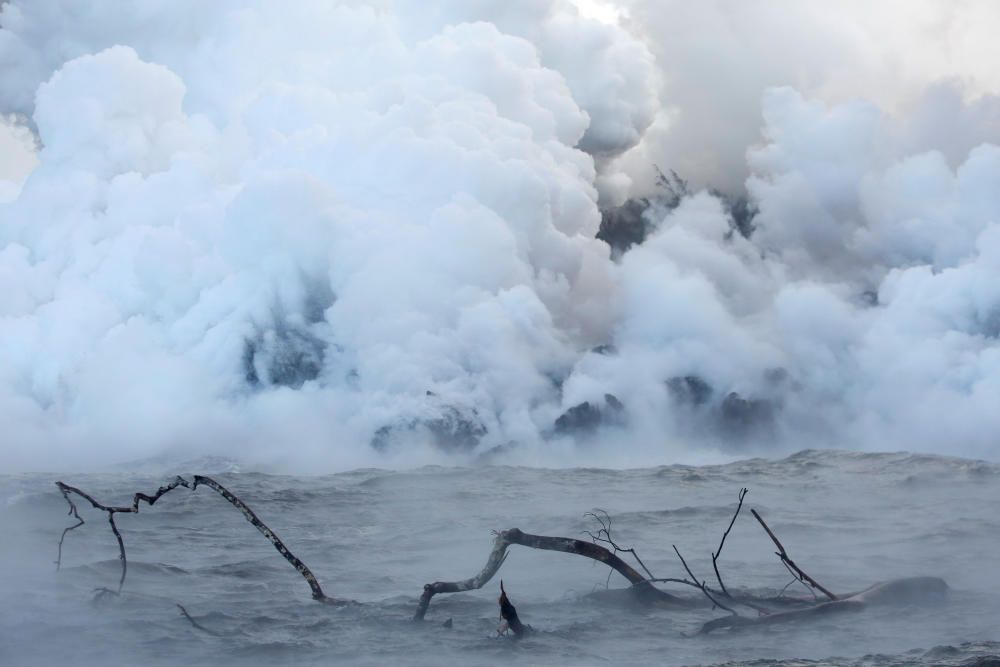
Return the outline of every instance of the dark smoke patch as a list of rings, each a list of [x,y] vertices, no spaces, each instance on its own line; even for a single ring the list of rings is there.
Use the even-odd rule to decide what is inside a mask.
[[[656,166],[656,192],[650,196],[630,199],[620,206],[604,210],[597,238],[606,242],[612,249],[613,257],[619,257],[635,245],[641,244],[655,228],[664,215],[675,209],[685,197],[691,194],[688,183],[672,170],[667,175]]]
[[[692,374],[668,379],[665,384],[674,407],[676,416],[689,427],[714,433],[726,442],[733,443],[774,433],[779,403],[769,398],[747,397],[736,391],[731,391],[718,399],[716,389],[702,377]],[[786,379],[787,373],[779,368],[768,372],[765,378],[770,386],[779,389]]]
[[[306,330],[279,325],[271,329],[259,332],[254,338],[245,340],[242,360],[244,376],[248,384],[252,386],[266,385],[285,386],[298,390],[305,382],[317,379],[322,368],[326,344]]]
[[[719,425],[724,435],[742,438],[769,433],[773,431],[775,418],[775,406],[771,401],[764,399],[747,398],[736,392],[730,392],[721,403],[719,410]]]
[[[672,399],[680,405],[701,406],[705,404],[713,397],[714,389],[703,379],[695,374],[669,379],[666,384]]]
[[[474,450],[489,431],[481,421],[477,409],[462,410],[454,406],[444,406],[436,417],[412,419],[389,425],[385,425],[377,429],[370,442],[372,448],[381,451],[391,448],[395,442],[422,435],[428,437],[437,448],[450,452]]]
[[[625,407],[618,398],[612,394],[605,394],[603,403],[597,404],[585,401],[570,408],[556,419],[554,425],[555,433],[559,435],[579,436],[591,434],[601,427],[607,425],[622,425],[625,420]]]
[[[323,368],[328,344],[315,333],[313,325],[324,322],[326,309],[335,302],[335,296],[325,284],[320,282],[310,286],[306,292],[304,300],[297,309],[301,314],[288,315],[281,305],[274,306],[269,326],[258,326],[255,336],[245,338],[242,359],[242,367],[245,380],[251,387],[266,386],[282,386],[299,389],[307,382],[318,378]]]

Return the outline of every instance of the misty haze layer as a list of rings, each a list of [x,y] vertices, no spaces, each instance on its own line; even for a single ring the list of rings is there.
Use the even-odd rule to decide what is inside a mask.
[[[993,436],[1000,424],[1000,103],[995,73],[971,56],[1000,18],[988,2],[887,3],[875,13],[856,2],[831,11],[819,3],[695,3],[622,2],[615,25],[588,17],[563,0],[407,2],[145,2],[10,0],[0,9],[0,416],[6,433],[0,463],[4,470],[92,464],[162,455],[225,454],[264,464],[342,468],[382,461],[423,462],[501,451],[511,461],[632,463],[811,445],[922,450],[996,458]],[[644,225],[642,242],[615,252],[598,236],[602,221],[625,204]],[[880,40],[890,4],[914,21]],[[692,180],[679,189],[654,183],[655,166]],[[920,38],[929,44],[917,60],[904,57]],[[822,40],[800,36],[822,25]]]

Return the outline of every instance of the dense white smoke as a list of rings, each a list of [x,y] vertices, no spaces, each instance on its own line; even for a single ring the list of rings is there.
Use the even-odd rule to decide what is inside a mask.
[[[1000,128],[989,70],[971,70],[967,82],[937,80],[966,70],[922,68],[891,94],[880,88],[868,51],[843,45],[836,30],[811,45],[813,59],[797,63],[810,85],[765,90],[770,84],[796,84],[781,67],[757,75],[777,47],[764,37],[718,44],[728,77],[702,56],[714,45],[665,39],[681,26],[745,15],[747,31],[773,17],[770,3],[636,4],[621,7],[621,26],[588,17],[568,2],[205,2],[10,1],[0,18],[0,313],[0,411],[5,433],[0,463],[5,469],[70,466],[152,456],[233,455],[254,462],[318,469],[482,454],[500,446],[509,461],[662,460],[708,451],[814,444],[917,449],[995,456],[990,439],[997,424],[1000,282]],[[647,239],[616,259],[597,233],[605,209],[648,190],[653,162],[733,194],[744,185],[757,215],[740,234],[727,201],[704,192],[646,200]],[[695,83],[734,102],[727,116],[696,90]],[[870,84],[844,88],[841,78],[863,70]],[[695,165],[693,141],[703,141],[707,161]],[[839,98],[872,89],[874,103]]]

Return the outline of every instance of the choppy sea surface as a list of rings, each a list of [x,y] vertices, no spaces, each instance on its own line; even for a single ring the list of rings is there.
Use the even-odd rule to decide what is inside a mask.
[[[1000,464],[925,455],[805,451],[780,460],[751,459],[713,467],[669,466],[626,470],[426,467],[407,471],[368,469],[326,476],[296,477],[235,471],[235,464],[215,460],[94,475],[38,474],[0,475],[0,665],[122,665],[517,664],[1000,665]],[[500,573],[521,617],[537,631],[520,642],[497,637],[499,577],[478,592],[436,596],[423,624],[411,620],[423,583],[468,578],[482,568],[492,543],[491,531],[513,527],[540,534],[582,537],[595,523],[584,514],[595,507],[609,512],[617,541],[636,548],[646,565],[660,578],[684,575],[671,546],[676,544],[700,578],[712,580],[711,555],[736,506],[737,493],[744,485],[751,490],[719,561],[727,586],[774,593],[790,581],[766,535],[746,510],[753,506],[767,519],[795,561],[825,586],[841,593],[901,575],[943,576],[952,590],[946,603],[930,606],[883,607],[793,624],[692,636],[704,621],[720,616],[719,610],[676,611],[611,604],[590,594],[625,582],[601,565],[577,556],[513,547]],[[116,587],[120,569],[116,543],[103,514],[80,505],[87,524],[67,536],[61,572],[54,565],[59,534],[72,522],[55,480],[77,485],[105,503],[128,504],[134,491],[150,493],[175,474],[210,474],[245,500],[319,577],[327,594],[363,603],[340,608],[313,603],[304,581],[235,509],[209,488],[177,489],[135,515],[118,515],[130,563],[122,596],[93,597],[95,587]],[[177,610],[180,602],[212,635],[193,627]],[[809,596],[800,585],[786,593]]]

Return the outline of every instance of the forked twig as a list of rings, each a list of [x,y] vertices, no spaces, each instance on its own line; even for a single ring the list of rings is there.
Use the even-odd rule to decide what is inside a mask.
[[[745,497],[748,492],[748,488],[742,488],[739,494],[738,505],[727,528],[723,534],[717,551],[712,553],[712,562],[714,571],[722,593],[727,596],[731,597],[723,582],[718,566],[718,560],[721,554],[726,540],[740,512]]]
[[[615,542],[611,536],[612,522],[611,518],[607,511],[596,507],[593,511],[584,514],[585,517],[590,517],[599,523],[601,527],[596,534],[589,531],[584,531],[595,543],[602,542],[611,546],[616,554],[620,552],[625,553],[630,553],[639,565],[648,576],[648,581],[652,581],[656,579],[638,555],[634,548],[626,548],[622,547]],[[603,517],[598,515],[599,512]]]
[[[696,584],[704,594],[712,603],[713,607],[718,607],[729,612],[734,616],[738,616],[738,613],[734,610],[719,602],[716,598],[712,596],[704,582],[699,583],[701,584]],[[671,545],[681,562],[683,566],[691,578],[697,583],[698,579],[693,573],[675,545]]]

